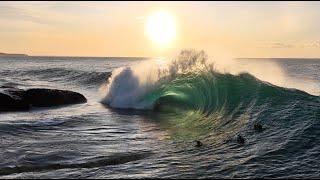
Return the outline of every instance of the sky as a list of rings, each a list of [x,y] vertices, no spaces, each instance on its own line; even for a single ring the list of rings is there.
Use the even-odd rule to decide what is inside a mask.
[[[72,56],[121,56],[148,57],[171,56],[183,49],[190,49],[203,50],[212,55],[218,54],[236,57],[261,57],[265,58],[274,57],[289,57],[320,58],[320,2],[192,2],[69,2],[19,2],[1,1],[0,6],[0,52],[13,53],[22,53],[32,55]],[[175,36],[166,47],[161,47],[151,40],[146,33],[146,26],[148,18],[158,11],[169,13],[175,25]]]

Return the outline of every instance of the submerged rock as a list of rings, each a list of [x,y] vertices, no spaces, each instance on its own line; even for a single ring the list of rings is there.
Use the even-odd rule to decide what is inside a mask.
[[[82,94],[75,92],[65,90],[49,89],[32,89],[24,90],[16,88],[10,87],[2,87],[2,92],[0,92],[0,111],[19,111],[28,110],[31,106],[36,107],[51,107],[63,105],[74,104],[85,103],[87,100]]]

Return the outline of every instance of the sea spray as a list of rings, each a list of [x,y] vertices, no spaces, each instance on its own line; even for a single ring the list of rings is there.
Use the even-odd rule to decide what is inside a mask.
[[[169,63],[161,64],[156,61],[152,61],[142,62],[136,65],[132,66],[119,68],[113,71],[112,75],[106,84],[101,87],[101,91],[107,95],[100,101],[112,107],[119,108],[148,109],[152,109],[154,106],[154,102],[146,101],[143,98],[147,93],[158,88],[167,82],[174,80],[178,74],[182,74],[199,72],[205,69],[213,69],[213,65],[206,62],[208,59],[204,51],[198,52],[194,50],[183,50],[177,58]]]

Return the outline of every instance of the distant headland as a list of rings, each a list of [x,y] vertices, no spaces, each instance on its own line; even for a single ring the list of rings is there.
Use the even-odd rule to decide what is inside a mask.
[[[6,56],[4,57],[10,56],[11,57],[15,57],[28,56],[27,54],[15,54],[5,53],[1,53],[0,51],[0,57]]]

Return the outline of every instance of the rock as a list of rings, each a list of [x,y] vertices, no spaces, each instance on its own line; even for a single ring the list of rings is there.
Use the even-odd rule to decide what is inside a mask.
[[[49,89],[30,89],[26,91],[24,97],[26,101],[30,104],[35,107],[49,107],[63,105],[84,103],[88,101],[86,99],[82,94],[75,92],[63,90]]]
[[[245,143],[245,139],[240,135],[238,135],[237,138],[237,142],[241,144],[244,144]]]
[[[88,101],[86,99],[82,94],[75,92],[65,90],[49,89],[35,89],[23,90],[18,88],[2,87],[2,91],[0,93],[0,111],[18,111],[29,110],[30,106],[37,107],[51,107],[63,105],[84,103]]]
[[[25,102],[21,99],[16,99],[13,97],[9,95],[2,93],[0,93],[0,112],[3,111],[21,111],[28,110],[29,108],[29,104]]]

